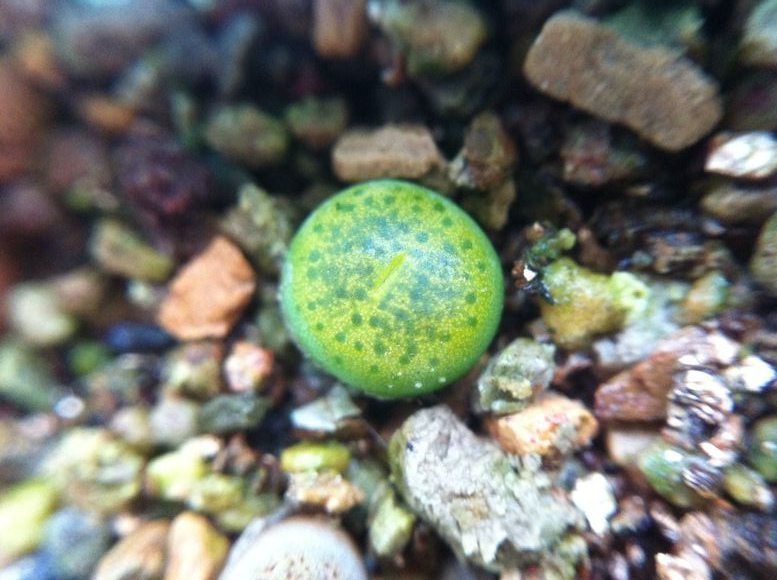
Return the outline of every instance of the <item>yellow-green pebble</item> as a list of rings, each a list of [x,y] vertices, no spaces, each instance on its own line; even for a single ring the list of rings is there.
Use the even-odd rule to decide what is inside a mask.
[[[0,495],[0,568],[16,558],[36,548],[42,539],[45,523],[55,509],[59,499],[58,489],[53,482],[42,479],[34,479],[17,484]]]
[[[349,449],[345,446],[336,442],[326,443],[309,443],[305,442],[294,445],[283,450],[280,460],[281,470],[288,472],[297,472],[331,470],[343,473],[348,466],[351,457]]]

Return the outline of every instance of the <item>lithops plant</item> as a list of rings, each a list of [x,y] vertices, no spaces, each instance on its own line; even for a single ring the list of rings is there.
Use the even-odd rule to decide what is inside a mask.
[[[285,321],[300,348],[326,370],[348,384],[380,398],[413,396],[438,389],[464,374],[486,349],[497,329],[503,304],[503,279],[500,264],[493,247],[479,226],[458,206],[430,190],[405,181],[376,180],[353,186],[328,199],[307,218],[293,239],[282,273],[280,296]]]

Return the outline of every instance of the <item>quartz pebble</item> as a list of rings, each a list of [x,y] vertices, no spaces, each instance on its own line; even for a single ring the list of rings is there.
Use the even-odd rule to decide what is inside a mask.
[[[260,392],[265,385],[265,381],[269,376],[273,368],[274,354],[272,350],[259,347],[246,341],[238,341],[233,345],[230,353],[227,357],[224,364],[224,372],[229,389],[234,392]]]
[[[229,547],[229,540],[222,534],[203,516],[190,512],[183,512],[176,517],[171,524],[167,540],[168,559],[163,580],[215,580],[225,561]]]
[[[581,402],[549,392],[540,394],[525,410],[489,420],[488,425],[490,431],[503,450],[516,455],[537,454],[551,457],[568,454],[587,445],[596,433],[598,428],[598,422]]]
[[[193,340],[211,337],[223,338],[239,318],[254,294],[255,286],[254,272],[238,248],[224,237],[219,236],[214,239],[207,248],[183,267],[170,284],[169,293],[159,309],[158,320],[163,327],[181,340]]]
[[[589,474],[577,480],[569,498],[585,515],[591,529],[597,535],[604,535],[609,528],[609,519],[618,509],[611,484],[603,474],[598,472]]]
[[[561,12],[550,18],[530,49],[524,64],[524,72],[530,83],[543,92],[608,121],[624,124],[659,148],[676,151],[694,144],[711,130],[723,115],[717,84],[689,60],[664,47],[643,48],[625,40],[612,30],[592,19],[570,12]]]
[[[336,142],[332,155],[333,170],[339,179],[346,182],[356,182],[377,178],[390,177],[416,179],[444,166],[444,160],[427,127],[420,125],[388,125],[375,129],[355,129],[347,131]]]
[[[219,580],[240,580],[264,578],[308,578],[312,579],[337,578],[352,580],[367,580],[368,576],[359,551],[348,536],[342,531],[325,520],[308,517],[293,517],[268,527],[260,520],[245,530],[231,550],[228,562]]]
[[[102,557],[94,574],[93,580],[124,580],[130,578],[134,580],[156,580],[162,577],[165,565],[167,540],[170,523],[166,520],[156,520],[141,524],[138,528],[126,536]]]
[[[774,174],[777,170],[777,140],[771,133],[762,131],[731,135],[725,134],[717,136],[712,140],[709,153],[705,162],[705,171],[736,178],[757,179],[764,179]]]

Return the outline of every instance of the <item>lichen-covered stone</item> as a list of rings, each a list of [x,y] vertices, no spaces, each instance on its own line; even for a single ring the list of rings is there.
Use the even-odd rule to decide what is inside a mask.
[[[444,160],[428,128],[421,125],[387,125],[376,129],[353,129],[346,132],[339,138],[332,152],[332,164],[334,172],[341,181],[354,182],[379,178],[397,178],[418,179],[444,167]]]
[[[169,293],[160,307],[158,318],[160,324],[170,333],[183,340],[194,340],[212,337],[224,337],[239,318],[254,294],[255,286],[255,275],[250,265],[238,248],[224,237],[216,237],[204,251],[196,256],[180,270],[170,284]]]
[[[45,412],[49,410],[59,397],[65,394],[56,387],[51,367],[48,360],[40,356],[31,347],[16,340],[7,339],[0,342],[0,396],[12,402],[23,409]]]
[[[382,180],[354,186],[329,199],[310,216],[294,238],[282,276],[280,295],[286,322],[300,347],[316,362],[344,382],[378,397],[390,398],[417,395],[439,389],[466,372],[490,343],[500,318],[503,300],[501,265],[487,237],[468,215],[448,200],[427,189],[406,182]]]
[[[543,344],[527,338],[517,338],[491,359],[486,369],[479,379],[477,385],[477,405],[479,409],[499,414],[511,413],[524,408],[532,396],[547,388],[553,377],[555,347],[551,344]]]
[[[608,27],[573,12],[562,12],[549,19],[528,53],[523,70],[530,83],[543,92],[608,121],[624,124],[660,148],[675,151],[688,147],[706,135],[719,121],[723,113],[717,85],[691,62],[673,51],[663,47],[643,48],[626,41]]]
[[[648,303],[650,291],[648,287],[634,275],[626,272],[616,272],[609,276],[599,274],[580,266],[568,258],[560,258],[543,270],[543,282],[553,301],[540,300],[540,309],[543,320],[547,326],[555,343],[564,348],[575,349],[585,347],[593,336],[621,329],[628,320],[637,316],[643,311]]]
[[[598,422],[581,402],[554,393],[546,392],[536,397],[528,407],[515,413],[493,418],[488,421],[489,430],[502,449],[509,453],[519,455],[536,454],[546,457],[556,457],[566,455],[589,444],[598,429]]]
[[[761,229],[749,266],[752,274],[755,279],[770,295],[777,296],[777,211],[768,220]]]
[[[392,437],[389,449],[394,482],[410,508],[434,527],[459,556],[493,571],[500,571],[537,564],[554,557],[556,549],[573,527],[581,525],[581,516],[564,496],[560,489],[553,486],[548,474],[531,467],[531,460],[523,463],[510,459],[492,443],[479,439],[446,407],[439,406],[419,411],[412,415]]]

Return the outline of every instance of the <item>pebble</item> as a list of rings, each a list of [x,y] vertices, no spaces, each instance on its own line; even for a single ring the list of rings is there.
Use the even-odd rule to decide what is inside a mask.
[[[332,163],[334,172],[340,180],[347,182],[357,182],[377,178],[388,178],[392,177],[414,179],[420,178],[444,166],[444,160],[428,128],[422,125],[388,125],[375,129],[355,129],[347,131],[337,140],[332,153]]]
[[[664,47],[643,48],[625,40],[612,30],[592,19],[570,12],[562,12],[549,19],[530,49],[524,64],[524,72],[529,82],[540,91],[608,121],[624,124],[659,148],[671,151],[677,151],[696,143],[716,125],[722,116],[722,107],[717,84],[689,60]]]
[[[216,395],[220,392],[222,384],[221,375],[221,363],[224,357],[224,347],[219,341],[202,341],[194,343],[187,343],[167,353],[162,371],[162,380],[165,393],[181,395],[200,400],[206,400]]]
[[[176,517],[171,524],[167,540],[167,550],[168,558],[164,576],[164,580],[215,580],[224,564],[230,545],[229,540],[214,527],[204,516],[189,512],[183,512]]]
[[[462,149],[449,167],[450,178],[459,186],[485,190],[498,186],[504,182],[511,174],[517,159],[517,150],[515,144],[503,126],[499,117],[494,112],[484,112],[474,118],[467,129]]]
[[[158,326],[154,324],[135,322],[123,322],[112,325],[105,334],[105,343],[113,352],[118,353],[157,352],[170,348],[175,342],[174,338]]]
[[[36,159],[36,142],[44,127],[49,114],[48,103],[43,95],[30,85],[16,69],[8,58],[2,58],[0,62],[0,184],[29,169]]]
[[[767,68],[774,68],[777,64],[777,0],[763,0],[755,5],[747,20],[742,38],[738,55],[742,63],[756,67]]]
[[[13,287],[7,296],[8,308],[8,317],[11,327],[27,342],[33,345],[42,347],[60,344],[67,340],[76,332],[78,324],[75,318],[61,309],[55,286],[43,282],[26,282]]]
[[[738,344],[719,334],[709,334],[699,327],[691,326],[681,329],[660,342],[653,352],[647,358],[615,376],[599,386],[595,396],[595,414],[600,420],[653,421],[665,418],[667,409],[667,397],[673,386],[674,374],[685,363],[698,366],[719,364],[724,365],[731,364],[738,350]]]
[[[228,562],[219,580],[241,580],[265,578],[303,578],[313,580],[323,580],[337,578],[352,580],[367,580],[369,576],[362,560],[360,551],[345,533],[326,520],[300,516],[290,518],[268,527],[260,520],[245,530],[231,550]]]
[[[554,457],[566,455],[589,444],[598,429],[598,422],[582,403],[558,394],[549,392],[540,394],[526,409],[513,414],[491,419],[487,423],[489,430],[502,449],[509,453],[519,455],[538,454],[544,457]]]
[[[289,136],[284,124],[268,114],[250,104],[238,104],[221,107],[215,110],[208,120],[205,129],[205,138],[209,145],[227,158],[252,168],[258,168],[280,163],[286,155],[289,143]]]
[[[777,415],[772,415],[763,418],[756,422],[751,431],[751,441],[748,456],[749,463],[769,482],[777,482]]]
[[[348,112],[346,102],[341,98],[319,98],[309,97],[299,102],[289,105],[285,112],[285,118],[292,135],[310,148],[317,150],[325,149],[331,145],[344,130],[348,121]]]
[[[471,63],[489,33],[485,20],[478,10],[468,2],[450,2],[437,0],[425,1],[412,1],[386,0],[382,2],[371,2],[369,6],[370,19],[387,34],[404,54],[408,72],[413,76],[439,77],[462,69]]]
[[[366,16],[366,0],[313,0],[313,17],[312,40],[316,52],[320,57],[327,58],[347,59],[357,55],[367,35],[368,27]]]
[[[260,392],[266,385],[266,380],[272,372],[274,361],[274,353],[271,349],[262,348],[246,341],[238,341],[233,344],[232,348],[223,365],[228,388],[234,393],[247,392]]]
[[[771,133],[764,131],[756,131],[742,134],[724,134],[718,135],[711,140],[710,149],[705,162],[705,171],[731,177],[757,180],[772,176],[777,170],[777,140]]]
[[[141,524],[137,529],[129,534],[121,540],[102,557],[91,580],[126,580],[130,578],[134,580],[157,580],[162,577],[164,570],[167,553],[167,540],[170,524],[168,520],[156,520]]]
[[[761,225],[767,217],[777,210],[777,187],[767,185],[761,186],[744,185],[733,181],[728,181],[716,185],[701,198],[700,206],[704,212],[725,224],[734,225],[744,224],[749,225]]]
[[[166,447],[177,447],[197,433],[200,406],[196,403],[187,399],[172,397],[163,397],[155,405],[149,414],[149,425],[154,443]]]
[[[212,399],[201,408],[199,419],[200,430],[205,433],[224,434],[254,428],[260,424],[270,406],[269,401],[252,393],[242,393],[233,395],[221,395]]]
[[[104,219],[97,222],[89,243],[89,251],[92,258],[104,271],[123,277],[150,282],[163,282],[168,279],[174,268],[174,262],[171,257],[161,253],[149,245],[135,232],[116,220]]]
[[[639,458],[660,436],[657,429],[635,425],[616,425],[607,426],[605,438],[608,458],[620,467],[628,468],[634,466]]]
[[[570,496],[571,500],[584,514],[592,531],[599,536],[604,535],[609,529],[609,519],[618,509],[611,484],[603,474],[598,472],[589,474],[577,480]]]
[[[72,580],[89,577],[101,557],[108,549],[111,543],[111,531],[107,523],[92,513],[72,507],[67,507],[55,513],[47,522],[42,548],[50,558],[52,568],[57,578]]]
[[[45,522],[56,508],[59,498],[59,493],[54,483],[47,479],[40,478],[27,480],[8,487],[0,493],[0,569],[17,558],[37,548],[43,538]]]
[[[339,514],[345,512],[364,501],[365,495],[363,491],[351,483],[340,474],[333,471],[325,471],[320,473],[313,471],[290,474],[289,483],[285,497],[295,503],[321,507],[329,514]]]
[[[777,296],[777,212],[774,212],[769,218],[763,226],[756,242],[753,254],[749,264],[750,271],[755,279],[767,293],[773,296]]]
[[[253,270],[238,248],[224,237],[217,236],[204,251],[196,256],[180,270],[170,284],[169,293],[161,305],[158,317],[160,324],[169,332],[181,340],[196,340],[210,337],[221,338],[226,336],[252,298],[255,290],[255,279]]]

